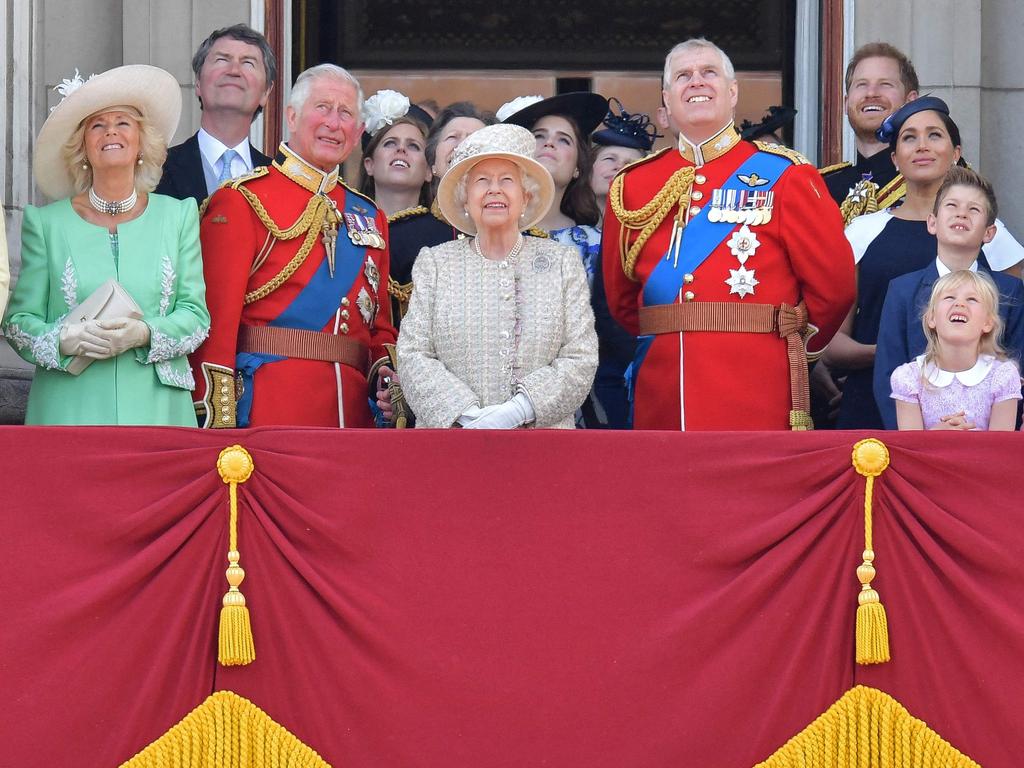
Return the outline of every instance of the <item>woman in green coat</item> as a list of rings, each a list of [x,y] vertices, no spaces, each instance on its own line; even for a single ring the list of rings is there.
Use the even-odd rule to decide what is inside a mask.
[[[56,202],[42,208],[26,207],[22,232],[21,269],[2,329],[21,356],[37,366],[29,398],[26,424],[77,424],[196,425],[191,394],[194,383],[186,357],[204,341],[209,329],[195,203],[152,194],[181,111],[180,89],[172,75],[154,66],[132,65],[114,69],[83,82],[78,76],[58,87],[64,97],[46,120],[37,139],[35,175],[39,188]],[[71,312],[88,298],[112,293],[115,310],[92,313]]]

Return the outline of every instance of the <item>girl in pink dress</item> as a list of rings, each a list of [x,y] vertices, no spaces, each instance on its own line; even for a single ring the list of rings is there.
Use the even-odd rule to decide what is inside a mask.
[[[928,345],[924,354],[896,369],[891,376],[892,397],[896,402],[898,429],[995,430],[1014,430],[1018,401],[1022,397],[1020,373],[1016,365],[1007,359],[1000,343],[1002,324],[998,311],[998,292],[991,278],[982,272],[963,270],[949,273],[935,281],[928,305],[921,318]]]

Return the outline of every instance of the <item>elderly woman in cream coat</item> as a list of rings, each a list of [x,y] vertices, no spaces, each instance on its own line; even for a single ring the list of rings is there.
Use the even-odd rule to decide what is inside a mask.
[[[524,238],[521,233],[542,220],[554,196],[551,174],[532,157],[536,143],[531,133],[520,126],[500,124],[479,129],[460,144],[438,189],[438,202],[444,216],[469,237],[421,250],[413,270],[414,290],[398,341],[398,356],[403,389],[420,427],[513,429],[523,427],[574,428],[574,414],[590,390],[597,363],[597,343],[586,278],[576,250],[542,238]]]

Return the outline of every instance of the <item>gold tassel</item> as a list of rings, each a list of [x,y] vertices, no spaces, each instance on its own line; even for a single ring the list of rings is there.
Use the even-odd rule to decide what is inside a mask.
[[[219,626],[218,660],[223,666],[246,665],[255,660],[254,644],[249,613],[245,599],[238,587],[246,576],[239,564],[240,556],[237,545],[237,485],[250,477],[254,467],[251,455],[238,444],[225,448],[219,455],[217,469],[224,483],[228,484],[230,502],[228,567],[225,574],[230,588],[223,598]]]
[[[885,445],[877,439],[869,438],[858,442],[854,447],[852,458],[854,469],[866,478],[864,506],[865,545],[862,564],[857,568],[857,576],[861,584],[856,619],[856,662],[863,665],[889,662],[890,656],[886,613],[877,591],[870,586],[877,573],[873,564],[875,556],[872,545],[872,502],[874,478],[880,475],[889,465],[889,454]]]

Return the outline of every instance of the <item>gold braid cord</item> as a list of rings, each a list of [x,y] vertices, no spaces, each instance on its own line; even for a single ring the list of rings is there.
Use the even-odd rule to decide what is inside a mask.
[[[835,768],[842,766],[855,768],[981,768],[977,763],[957,750],[923,722],[913,717],[899,702],[880,690],[858,685],[851,689],[812,723],[756,768]]]
[[[222,768],[248,768],[255,765],[264,768],[330,768],[329,764],[314,750],[302,742],[253,703],[231,691],[217,691],[162,736],[129,760],[121,764],[120,768],[204,768],[211,766]]]
[[[238,191],[242,194],[268,232],[278,240],[291,240],[305,234],[303,242],[295,255],[278,274],[265,284],[245,295],[244,304],[250,304],[270,294],[288,280],[304,262],[314,246],[328,216],[337,219],[326,197],[322,195],[315,195],[311,197],[304,210],[292,225],[283,229],[276,224],[255,194],[244,187],[238,187]]]
[[[609,199],[613,213],[621,224],[620,249],[623,271],[630,280],[635,280],[635,269],[641,250],[654,232],[666,218],[673,207],[677,206],[681,212],[689,203],[691,188],[696,170],[692,167],[685,167],[677,170],[666,182],[662,188],[649,202],[639,209],[631,210],[625,208],[623,202],[623,185],[626,174],[620,174],[615,177],[609,191]],[[625,230],[640,230],[632,245],[627,249],[624,244],[629,240]]]

